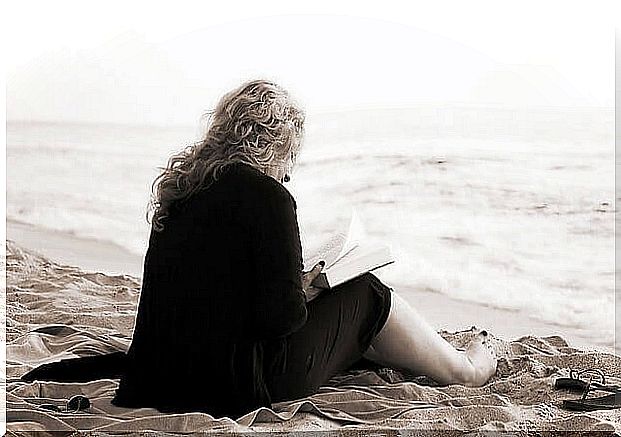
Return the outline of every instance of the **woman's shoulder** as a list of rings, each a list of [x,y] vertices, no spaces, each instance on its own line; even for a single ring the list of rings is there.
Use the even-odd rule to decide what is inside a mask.
[[[229,165],[225,174],[224,179],[229,179],[223,182],[235,184],[237,188],[247,196],[256,200],[266,200],[266,198],[273,198],[278,200],[292,202],[295,206],[295,201],[290,192],[280,183],[273,178],[264,174],[259,170],[246,163],[234,163]]]

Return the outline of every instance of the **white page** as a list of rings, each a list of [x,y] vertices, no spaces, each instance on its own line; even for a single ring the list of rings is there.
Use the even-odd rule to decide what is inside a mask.
[[[352,208],[350,221],[347,236],[347,238],[339,255],[330,265],[326,264],[326,269],[330,268],[335,263],[349,253],[356,247],[360,245],[365,240],[366,234],[363,225],[356,210]]]
[[[370,271],[394,262],[394,258],[390,247],[386,245],[367,245],[363,243],[339,260],[339,262],[326,272],[329,284],[335,286],[359,275],[363,272]]]
[[[341,232],[337,233],[329,239],[317,250],[304,261],[304,266],[307,271],[315,266],[321,260],[327,262],[323,270],[325,271],[328,269],[363,241],[365,233],[362,223],[355,209],[352,209],[347,233]]]
[[[347,240],[347,236],[343,233],[338,233],[325,242],[323,245],[304,261],[304,267],[306,271],[311,269],[321,260],[325,261],[327,265],[332,265],[339,257]]]

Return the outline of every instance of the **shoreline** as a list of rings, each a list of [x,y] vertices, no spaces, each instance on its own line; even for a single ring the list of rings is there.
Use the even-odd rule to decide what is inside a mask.
[[[468,329],[473,325],[486,330],[496,336],[510,341],[525,336],[537,336],[542,337],[556,335],[561,336],[573,347],[614,353],[614,345],[598,344],[588,333],[576,328],[560,326],[534,319],[520,311],[500,309],[471,302],[459,300],[437,293],[406,288],[396,290],[437,330],[456,331]],[[111,275],[127,274],[138,278],[142,277],[143,258],[113,243],[89,238],[81,237],[65,232],[46,229],[7,218],[6,223],[6,238],[23,247],[61,264],[76,266],[86,271],[99,272]]]
[[[6,238],[25,248],[44,256],[60,264],[75,266],[89,272],[99,272],[112,275],[125,274],[141,278],[142,272],[143,258],[114,243],[75,235],[68,232],[57,231],[10,219],[6,219]]]

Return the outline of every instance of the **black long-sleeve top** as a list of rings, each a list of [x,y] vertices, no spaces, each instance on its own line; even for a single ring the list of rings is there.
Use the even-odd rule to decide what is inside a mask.
[[[174,208],[160,233],[152,230],[145,259],[142,289],[132,341],[127,357],[127,366],[113,403],[120,406],[136,407],[147,406],[168,412],[203,411],[215,416],[235,417],[261,406],[269,406],[271,401],[264,379],[262,343],[288,335],[303,326],[307,317],[306,302],[301,282],[302,260],[295,200],[281,184],[247,164],[235,163],[226,167],[217,181]]]

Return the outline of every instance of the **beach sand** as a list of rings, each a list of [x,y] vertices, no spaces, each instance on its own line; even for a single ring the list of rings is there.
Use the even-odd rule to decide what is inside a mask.
[[[581,350],[561,336],[526,336],[507,340],[491,329],[489,340],[499,359],[497,372],[487,384],[477,389],[454,385],[442,387],[423,377],[416,377],[386,368],[353,369],[336,375],[314,395],[262,408],[237,418],[215,418],[205,413],[163,414],[151,408],[130,409],[115,407],[110,403],[119,381],[107,379],[83,383],[38,382],[26,383],[19,379],[25,372],[43,363],[69,358],[126,350],[129,346],[140,289],[140,279],[127,275],[86,271],[66,264],[85,256],[86,242],[63,242],[74,245],[75,252],[66,251],[63,263],[55,263],[8,240],[6,257],[7,425],[9,435],[37,431],[90,432],[102,434],[145,431],[262,433],[329,430],[340,435],[382,434],[387,435],[415,434],[425,430],[425,435],[445,435],[451,431],[508,431],[517,434],[581,431],[600,431],[602,436],[621,432],[621,410],[580,413],[562,409],[562,400],[579,398],[581,394],[553,388],[555,379],[568,374],[568,369],[598,368],[605,373],[610,384],[621,384],[621,357],[609,353]],[[41,404],[53,404],[63,408],[69,398],[77,394],[88,396],[92,406],[84,412],[55,412],[41,408]],[[454,346],[462,348],[477,334],[478,330],[464,329],[453,332],[440,332]],[[486,311],[469,314],[490,324]],[[8,238],[16,238],[18,227],[10,224]],[[36,231],[31,231],[17,238],[37,237]],[[114,269],[120,265],[108,260],[107,268]],[[468,308],[456,306],[455,311],[470,312]],[[438,316],[442,311],[429,311],[432,318]]]
[[[122,247],[115,244],[98,240],[79,237],[69,233],[56,231],[38,227],[29,224],[7,219],[6,224],[6,231],[7,239],[15,242],[21,246],[27,248],[61,264],[77,266],[87,271],[115,274],[126,274],[141,278],[143,258],[131,253]]]
[[[540,336],[561,335],[572,345],[584,349],[593,349],[614,352],[613,344],[598,344],[585,332],[575,328],[547,323],[532,318],[523,312],[496,308],[459,300],[437,293],[410,288],[396,290],[437,330],[456,331],[470,328],[474,325],[492,332],[505,339],[515,339],[530,335]],[[83,270],[111,274],[125,274],[140,278],[142,274],[143,258],[134,254],[115,244],[76,236],[72,234],[50,230],[7,219],[7,239],[61,264],[79,267]]]

